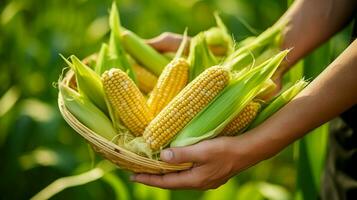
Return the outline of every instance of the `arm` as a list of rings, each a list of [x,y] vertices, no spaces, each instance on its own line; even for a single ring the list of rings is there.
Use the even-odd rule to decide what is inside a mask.
[[[174,148],[162,151],[161,155],[161,159],[167,162],[174,163],[191,162],[195,163],[193,168],[185,171],[163,175],[153,175],[141,174],[132,176],[132,180],[146,184],[163,188],[191,188],[204,189],[215,188],[226,182],[230,177],[251,166],[274,155],[291,143],[305,134],[310,130],[320,125],[357,103],[357,68],[354,63],[357,63],[357,43],[355,40],[332,64],[299,95],[292,101],[260,126],[242,135],[235,137],[222,137],[201,142],[191,146],[180,148]],[[327,35],[320,37],[327,37],[313,42],[314,44],[304,50],[305,45],[299,46],[302,41],[310,43],[312,39],[307,40],[301,37],[295,49],[289,58],[290,65],[313,48],[322,42],[341,27],[336,24],[336,28],[330,30]],[[294,34],[291,31],[294,30],[298,32],[303,29],[292,28],[290,23],[290,36],[287,30],[283,44],[286,48],[294,44],[293,41],[289,42],[288,40],[298,39],[298,33]],[[290,16],[299,12],[303,12],[302,7],[294,5],[286,16]],[[307,1],[303,1],[296,2],[297,5]],[[305,19],[301,21],[307,22],[311,19]],[[352,7],[355,3],[350,1]],[[319,0],[314,0],[317,2],[322,2]],[[346,12],[346,16],[351,13]]]
[[[355,40],[339,57],[306,88],[286,106],[282,108],[279,112],[275,114],[260,126],[253,130],[257,137],[261,137],[261,140],[270,144],[276,144],[265,147],[268,157],[276,153],[283,148],[304,135],[309,131],[321,125],[356,104],[357,104],[357,69],[356,65],[357,61],[357,40]],[[256,137],[252,135],[250,137]]]
[[[292,48],[292,50],[289,54],[287,60],[280,69],[280,75],[281,75],[300,59],[322,44],[337,32],[341,30],[346,24],[350,22],[356,9],[357,1],[349,0],[299,0],[294,3],[278,22],[288,19],[288,23],[283,33],[283,41],[281,47],[283,49],[287,49]]]
[[[168,162],[172,163],[195,162],[194,167],[186,171],[164,175],[152,175],[142,174],[133,176],[132,180],[146,184],[163,188],[191,188],[204,189],[215,188],[223,184],[233,175],[253,165],[274,155],[294,141],[301,137],[309,131],[317,127],[357,103],[357,68],[355,64],[357,61],[357,39],[331,65],[300,94],[294,99],[260,126],[242,135],[235,137],[223,137],[205,141],[191,146],[166,150],[161,153],[161,159]]]

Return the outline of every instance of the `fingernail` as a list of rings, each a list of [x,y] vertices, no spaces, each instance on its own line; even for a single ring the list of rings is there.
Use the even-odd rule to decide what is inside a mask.
[[[136,179],[136,175],[131,175],[130,177],[130,181],[135,181]]]
[[[172,159],[174,155],[173,156],[173,151],[171,150],[165,150],[161,152],[162,159],[168,161]]]

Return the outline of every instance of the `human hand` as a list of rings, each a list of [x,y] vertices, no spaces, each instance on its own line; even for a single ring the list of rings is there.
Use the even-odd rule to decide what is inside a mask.
[[[148,40],[146,42],[158,51],[161,52],[176,52],[180,45],[182,41],[183,37],[182,35],[169,32],[165,32],[156,37]],[[186,47],[186,52],[188,49],[188,44]]]
[[[151,39],[149,39],[145,42],[154,48],[158,51],[162,53],[169,52],[176,52],[180,45],[183,39],[183,36],[179,34],[168,32],[164,32],[158,36]],[[225,47],[219,46],[209,46],[209,47],[213,54],[219,56],[223,56],[225,55],[227,50]],[[190,37],[188,37],[188,42],[184,52],[187,54],[189,51]]]
[[[257,148],[250,135],[243,135],[235,137],[221,137],[203,141],[197,144],[185,147],[167,149],[161,152],[161,159],[166,162],[174,164],[192,162],[194,166],[190,169],[179,172],[171,173],[163,175],[139,174],[134,174],[130,180],[152,186],[169,189],[200,189],[200,190],[217,188],[228,181],[233,176],[243,170],[251,166],[265,158],[264,154],[259,153],[261,148]]]

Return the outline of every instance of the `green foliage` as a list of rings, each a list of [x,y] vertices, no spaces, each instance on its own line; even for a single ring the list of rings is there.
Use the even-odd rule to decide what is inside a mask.
[[[112,0],[93,0],[89,1],[79,0],[1,0],[0,5],[0,150],[1,155],[0,176],[0,191],[2,199],[29,199],[56,180],[65,177],[91,172],[101,159],[88,150],[88,146],[82,138],[64,122],[57,108],[57,89],[53,87],[65,65],[58,54],[69,55],[76,54],[79,58],[83,58],[99,50],[102,42],[109,39],[108,15]],[[165,31],[180,33],[187,27],[191,36],[216,25],[213,12],[217,11],[236,40],[241,40],[249,36],[255,35],[273,24],[286,10],[286,1],[232,0],[209,0],[205,1],[189,0],[148,0],[144,1],[132,0],[118,0],[122,25],[133,31],[142,37],[149,38]],[[218,189],[206,192],[181,190],[177,191],[162,190],[131,183],[128,178],[130,174],[116,168],[92,181],[75,187],[65,188],[59,193],[53,196],[53,199],[192,199],[213,199],[224,196],[228,199],[246,199],[245,194],[251,199],[284,199],[276,196],[267,196],[263,191],[277,185],[281,194],[293,194],[296,190],[295,186],[296,178],[292,149],[288,148],[277,156],[245,171]],[[327,48],[305,60],[303,64],[305,69],[297,68],[290,74],[291,76],[305,72],[305,78],[315,77],[321,70],[316,64],[324,67],[345,48],[349,40],[349,28],[330,41]],[[314,161],[323,149],[314,147],[306,140],[308,159]],[[321,164],[310,166],[314,187],[318,186],[318,177]],[[319,141],[319,135],[314,133],[314,142]],[[322,132],[327,132],[324,126]],[[329,55],[328,60],[324,55]]]

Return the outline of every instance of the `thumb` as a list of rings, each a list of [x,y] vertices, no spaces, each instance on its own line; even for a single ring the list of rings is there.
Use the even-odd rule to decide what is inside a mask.
[[[160,155],[161,160],[165,161],[166,162],[176,164],[192,162],[196,162],[200,161],[199,151],[195,148],[195,145],[191,146],[174,148],[171,148],[163,150]]]

